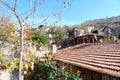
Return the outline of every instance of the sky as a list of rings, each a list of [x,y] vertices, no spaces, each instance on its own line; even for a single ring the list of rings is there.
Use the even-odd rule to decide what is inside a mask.
[[[49,25],[54,24],[59,18],[59,17],[62,19],[57,23],[55,24],[60,25],[73,25],[80,24],[88,20],[92,20],[97,19],[109,17],[118,16],[120,15],[120,0],[67,0],[65,1],[70,1],[71,6],[67,5],[66,5],[67,7],[63,9],[62,10],[61,14],[59,15],[61,16],[53,17],[52,17],[48,20],[46,21],[48,26]],[[40,8],[36,13],[35,12],[34,23],[40,24],[38,23],[41,21],[49,15],[51,15],[51,14],[60,12],[61,10],[62,0],[46,0],[45,4],[44,2],[41,8],[40,6]],[[18,2],[17,6],[19,14],[22,14],[26,12],[28,8],[29,4],[28,3],[29,0],[18,0]],[[12,13],[0,4],[0,15],[1,13],[4,14],[6,16],[10,16],[14,18],[15,18],[13,14],[10,14]],[[7,3],[12,6],[13,4],[12,0],[3,0]],[[32,15],[28,20],[28,23],[31,23],[33,19]],[[39,23],[41,24],[45,24],[46,23]],[[24,15],[23,16],[24,18]]]

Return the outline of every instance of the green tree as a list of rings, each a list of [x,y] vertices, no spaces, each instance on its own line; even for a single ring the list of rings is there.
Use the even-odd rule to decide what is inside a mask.
[[[86,23],[81,23],[83,24],[75,25],[75,27],[82,29],[86,32],[88,32],[88,24]]]
[[[68,37],[67,29],[66,31],[65,28],[61,27],[57,27],[53,26],[55,27],[51,27],[49,31],[50,34],[52,34],[52,38],[58,46],[59,44],[60,46],[61,41],[66,38]]]
[[[47,36],[46,37],[45,33],[40,33],[39,31],[35,31],[31,33],[32,37],[33,44],[34,43],[37,45],[41,45],[39,46],[43,45],[47,45],[46,46],[49,44],[49,40]]]

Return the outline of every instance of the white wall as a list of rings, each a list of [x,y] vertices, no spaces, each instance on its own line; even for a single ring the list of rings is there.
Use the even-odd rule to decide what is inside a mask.
[[[19,76],[18,71],[8,72],[4,71],[0,71],[0,80],[19,80]]]

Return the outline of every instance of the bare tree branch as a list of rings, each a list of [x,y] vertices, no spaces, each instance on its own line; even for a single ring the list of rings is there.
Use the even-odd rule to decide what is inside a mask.
[[[49,15],[45,18],[41,20],[43,21],[40,21],[40,22],[36,24],[32,24],[31,26],[33,26],[38,25],[42,23],[46,23],[46,21],[54,17],[59,16],[59,13],[54,14],[56,13]]]
[[[22,26],[20,17],[19,16],[16,11],[16,6],[17,2],[16,4],[17,0],[15,0],[14,4],[15,2],[15,8],[14,9],[7,4],[1,0],[0,1],[1,3],[9,9],[14,13],[17,19],[20,24],[20,28]]]
[[[35,25],[39,24],[38,25],[42,23],[46,23],[46,21],[54,17],[58,16],[59,18],[52,24],[54,25],[60,21],[61,19],[61,17],[60,17],[62,13],[62,12],[64,9],[65,7],[66,9],[67,3],[70,5],[70,0],[66,1],[68,0],[63,0],[63,4],[62,2],[60,9],[58,13],[54,13],[50,15],[49,15],[45,18],[43,18],[43,20],[36,24],[32,24],[32,26]],[[57,0],[57,1],[58,1],[59,0]]]
[[[60,20],[61,22],[61,17],[59,17],[58,20],[56,20],[53,24],[53,25],[57,24]]]
[[[29,8],[27,14],[28,16],[30,13],[30,12],[32,5],[32,0],[30,0]]]
[[[14,10],[16,10],[17,4],[17,0],[14,0]]]
[[[42,0],[37,6],[36,4],[32,10],[28,10],[31,12],[24,18],[23,22],[27,20],[29,17],[30,16],[34,13],[37,11],[35,10],[37,10],[42,6],[45,1],[46,0]]]
[[[0,4],[1,3],[5,6],[12,11],[14,10],[7,4],[1,0],[0,0]]]

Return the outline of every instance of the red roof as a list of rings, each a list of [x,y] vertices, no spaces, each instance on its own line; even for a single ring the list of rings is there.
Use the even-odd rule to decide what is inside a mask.
[[[60,61],[70,64],[78,66],[84,68],[95,71],[106,74],[117,77],[120,77],[120,43],[108,43],[110,44],[106,43],[108,44],[88,44],[84,45],[82,44],[74,46],[59,50],[57,52],[55,55],[55,59],[59,61]]]

